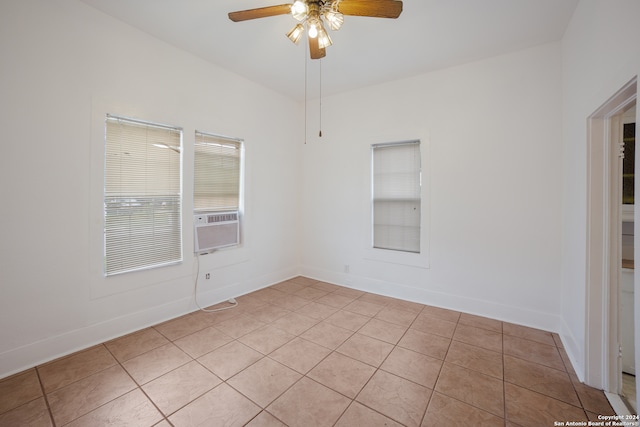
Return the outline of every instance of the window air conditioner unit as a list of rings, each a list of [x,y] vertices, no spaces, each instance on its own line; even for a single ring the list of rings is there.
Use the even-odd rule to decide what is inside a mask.
[[[240,239],[239,226],[239,214],[236,210],[232,212],[223,212],[196,214],[194,217],[194,235],[195,253],[200,253],[207,252],[211,250],[235,245],[239,244]]]

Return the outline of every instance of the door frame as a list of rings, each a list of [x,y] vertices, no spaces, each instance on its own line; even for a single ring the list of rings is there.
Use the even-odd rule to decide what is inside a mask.
[[[621,204],[619,172],[620,164],[619,158],[620,146],[614,142],[612,132],[618,132],[614,119],[637,100],[637,78],[634,78],[617,92],[588,118],[587,127],[587,214],[586,295],[585,380],[590,386],[598,387],[609,393],[620,394],[622,387],[618,294],[621,256],[620,252]],[[640,236],[637,227],[634,234],[637,240]],[[640,221],[636,218],[634,227],[640,226]]]

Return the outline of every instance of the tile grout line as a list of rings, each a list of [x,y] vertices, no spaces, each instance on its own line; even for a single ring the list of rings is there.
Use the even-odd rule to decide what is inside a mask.
[[[51,422],[53,427],[56,427],[56,423],[52,412],[47,394],[45,391],[38,367],[39,366],[37,366],[33,368],[37,376],[38,380],[41,390],[45,403]]]
[[[34,367],[34,369],[38,377],[43,395],[45,398],[46,406],[50,413],[54,426],[56,425],[52,410],[49,401],[48,395],[57,392],[73,385],[74,384],[87,379],[94,375],[104,371],[120,364],[118,360],[115,358],[107,347],[104,342],[103,342],[53,360]],[[47,393],[41,377],[40,368],[75,356],[76,355],[86,352],[99,347],[104,348],[113,358],[115,362],[114,364],[103,368],[91,373],[91,374],[78,378],[71,382],[63,385],[51,390]],[[119,397],[119,396],[95,408],[88,412],[89,413],[98,408],[103,406]],[[83,414],[64,424],[67,424],[87,414]]]
[[[508,421],[507,404],[507,396],[506,389],[507,385],[506,376],[506,372],[504,340],[504,329],[502,326],[501,344],[502,342],[502,357],[501,357],[503,373],[503,378],[502,387],[504,407],[503,410],[503,417],[505,425]]]
[[[347,396],[342,393],[327,386],[323,384],[308,376],[308,375],[313,369],[319,365],[325,360],[335,353],[339,354],[350,359],[353,359],[352,358],[346,355],[342,355],[342,353],[337,352],[337,349],[343,344],[357,333],[360,329],[365,326],[368,321],[366,323],[354,331],[350,330],[351,333],[348,338],[347,338],[340,344],[335,349],[331,349],[327,348],[329,350],[331,350],[328,354],[312,367],[305,373],[301,375],[300,371],[301,376],[302,377],[297,380],[275,398],[271,401],[267,407],[274,402],[292,388],[297,384],[304,378],[306,378],[311,381],[319,385],[339,394],[345,397],[350,400],[350,402],[347,406],[341,413],[333,424],[334,425],[336,424],[352,404],[355,402],[358,395],[366,386],[373,377],[380,369],[379,367],[375,367],[376,369],[371,376],[365,383],[358,392],[355,397],[351,398],[352,397]],[[318,321],[317,323],[298,334],[296,337],[304,340],[306,339],[301,337],[301,335],[315,326],[327,320],[327,319],[332,316],[328,316],[327,318],[323,318]],[[270,354],[271,354],[287,344],[287,342],[267,355],[264,355],[263,358],[266,357],[294,371],[295,372],[297,372],[296,370],[289,367],[270,357]],[[275,415],[268,411],[266,407],[262,408],[261,412],[264,411],[280,421],[281,422],[286,425],[286,424]],[[237,373],[233,376],[228,379],[230,379],[234,377],[242,372],[248,368],[248,366],[241,371]],[[336,308],[337,307],[329,306],[329,305],[318,302],[317,301],[318,304],[327,305],[327,306],[332,308]],[[363,406],[375,411],[375,412],[379,413],[379,412],[363,404]],[[340,308],[338,308],[337,309],[336,313],[344,309],[344,307]],[[336,291],[332,291],[323,296],[326,296],[331,294]],[[365,317],[369,317],[369,320],[374,319],[375,315],[373,317],[367,316]],[[240,393],[244,396],[244,394],[238,390],[235,390]],[[312,302],[316,302],[315,300],[311,300],[308,304]],[[359,298],[354,298],[352,302],[358,299]],[[246,397],[253,402],[248,396],[245,396]],[[313,343],[315,342],[307,340],[305,340]],[[323,347],[325,347],[321,345],[316,343],[315,344],[319,345]],[[269,302],[266,303],[274,305],[273,304]],[[380,415],[382,415],[386,417],[385,415],[380,413]],[[385,361],[383,360],[380,365]],[[257,413],[256,417],[260,415],[258,414]],[[253,364],[257,363],[259,361],[257,361]],[[270,322],[269,324],[273,323],[274,322]],[[229,386],[233,388],[230,384]],[[319,319],[315,319],[313,320],[317,320]],[[314,288],[317,289],[319,288]],[[395,350],[395,345],[394,348]]]
[[[505,387],[505,412],[506,410],[506,385],[511,384],[515,386],[540,395],[546,398],[552,399],[559,402],[567,404],[582,411],[587,420],[589,419],[583,400],[580,396],[575,384],[571,377],[569,370],[564,359],[560,353],[560,348],[554,338],[554,346],[549,345],[544,343],[515,335],[505,334],[509,336],[513,336],[542,345],[547,345],[555,349],[563,364],[564,370],[562,370],[534,361],[524,359],[515,355],[509,355],[503,352],[503,364],[504,362],[504,356],[508,356],[520,360],[538,365],[550,369],[565,373],[569,379],[569,382],[578,399],[580,406],[575,405],[562,399],[541,392],[509,381],[505,377],[504,381]]]
[[[162,419],[153,425],[157,424],[163,420],[169,422],[167,417],[160,409],[156,404],[144,390],[141,384],[138,383],[124,366],[122,362],[117,358],[109,348],[106,345],[104,346],[131,380],[136,384],[136,388],[142,392],[143,394],[156,409],[162,417]],[[135,388],[119,396],[110,401],[103,404],[89,412],[90,413],[123,396],[135,390]]]
[[[225,380],[223,380],[223,383],[230,387],[255,404],[261,409],[259,413],[254,417],[246,423],[249,423],[260,415],[260,413],[265,412],[269,414],[275,418],[279,421],[286,425],[286,424],[275,415],[268,411],[267,412],[267,407],[278,399],[297,384],[304,378],[306,378],[312,381],[340,394],[344,396],[343,394],[336,391],[318,382],[307,376],[310,371],[321,363],[325,360],[332,354],[337,350],[333,349],[323,358],[305,373],[303,374],[290,367],[285,365],[279,361],[269,356],[279,349],[283,347],[293,340],[291,340],[274,349],[268,354],[263,354],[261,358],[253,363],[249,365]],[[301,375],[299,379],[294,382],[277,396],[268,403],[264,408],[259,404],[246,395],[241,391],[236,389],[232,385],[227,383],[227,381],[235,377],[245,371],[249,368],[265,358],[268,358],[276,363]],[[317,323],[313,325],[296,335],[295,334],[293,339],[298,338],[306,340],[300,336],[310,329],[322,322],[326,320],[326,318],[320,319]],[[275,305],[271,302],[266,301],[266,305],[270,305],[285,309],[293,313],[297,313],[297,311],[293,311],[277,305]],[[233,340],[241,344],[246,345],[237,339],[254,331],[252,331],[237,338]],[[345,339],[345,341],[354,335],[357,331],[350,331],[352,335]],[[344,413],[350,405],[349,404],[345,410],[340,415],[336,421],[337,422]],[[279,319],[275,319],[265,324],[270,325],[275,321]],[[314,300],[307,300],[307,305],[316,301]],[[201,365],[206,369],[209,370],[205,366]],[[282,330],[276,326],[273,327]],[[287,293],[288,296],[293,294]],[[351,399],[352,403],[355,399]],[[313,343],[313,341],[305,340],[308,341]],[[282,317],[287,316],[286,315],[280,316]],[[328,296],[331,293],[327,293]],[[196,360],[196,362],[200,362]]]
[[[504,348],[504,343],[502,343],[502,354],[503,382],[503,398],[505,399],[504,414],[505,418],[504,418],[506,421],[506,393],[504,383],[505,385],[506,381],[504,377],[504,368],[505,370],[504,361],[504,355],[505,357]],[[392,351],[398,348],[398,344],[402,338],[403,337],[405,336],[408,331],[408,330],[422,312],[424,310],[421,310],[416,316],[411,323],[404,332],[402,336],[394,346],[390,353],[385,357],[386,361]],[[447,352],[445,354],[445,359],[450,349],[451,345],[454,340],[453,335],[450,340],[449,344],[447,348]],[[376,366],[376,370],[372,376],[379,371],[382,370],[381,367],[384,362],[384,359],[378,368]],[[358,329],[354,331],[351,332],[353,333],[349,336],[351,337],[352,336],[360,330],[364,325]],[[445,360],[444,359],[442,364],[440,370],[438,374],[438,379],[444,365]],[[376,316],[381,310],[375,315],[371,317],[367,316],[370,320],[376,318]],[[460,318],[461,317],[458,317],[458,321],[456,323],[456,330],[460,324],[459,322]],[[502,341],[504,338],[504,331],[502,331],[501,333]],[[361,299],[359,297],[355,298],[352,302],[356,300]],[[321,319],[320,322],[325,321],[326,321],[326,317],[325,319]],[[345,308],[343,306],[342,308],[338,308],[338,310],[341,310]],[[337,351],[337,349],[333,349],[332,353]],[[434,386],[434,390],[432,390],[432,393],[435,392],[435,384]],[[383,309],[388,306],[388,304],[384,306],[383,305]],[[331,353],[328,355],[323,359],[322,360],[326,359]],[[368,382],[368,380],[363,387],[364,388]],[[355,399],[351,399],[354,403]],[[272,304],[268,302],[267,302],[267,304]],[[308,373],[303,376],[307,376]],[[321,360],[318,364],[322,362]],[[538,362],[534,362],[532,363],[536,363]],[[437,384],[437,380],[436,378],[436,382]],[[483,408],[479,408],[477,409],[481,409]],[[300,333],[299,335],[296,336],[300,336]],[[381,320],[383,319],[378,319]],[[483,329],[485,328],[480,328]],[[454,334],[455,336],[455,331]],[[525,337],[520,337],[523,338]],[[557,343],[556,346],[557,348]],[[565,368],[566,370],[566,365]],[[369,380],[370,381],[371,377]],[[426,410],[425,413],[426,415]]]
[[[436,392],[436,388],[444,367],[445,361],[450,349],[453,342],[453,335],[455,335],[455,331],[459,323],[459,316],[456,323],[456,327],[448,344],[447,349],[443,356],[442,362],[432,389],[431,394],[426,406],[425,411],[421,419],[421,426],[423,425],[433,398]],[[421,313],[423,312],[424,308],[423,308],[415,319],[409,327],[410,328]]]
[[[376,409],[372,408],[365,403],[357,401],[357,398],[367,386],[378,372],[382,371],[383,372],[387,372],[381,369],[381,368],[384,363],[389,357],[393,351],[398,347],[396,342],[391,350],[380,363],[378,367],[376,365],[375,370],[369,378],[360,389],[356,395],[351,399],[351,403],[345,409],[336,420],[333,425],[337,424],[341,418],[348,409],[354,402],[359,404],[389,419],[390,419],[399,424],[404,425],[404,424],[397,420],[391,417],[380,412]],[[389,306],[386,304],[374,315],[370,317],[368,321],[352,334],[351,337],[354,335],[367,324],[368,324],[370,320],[377,318],[375,317],[385,308]],[[409,329],[410,325],[398,340],[398,344],[403,337],[404,337]],[[349,356],[345,355],[343,356],[356,360]],[[337,352],[337,347],[334,351],[332,352]],[[341,394],[343,394],[335,390],[333,390]],[[377,339],[377,338],[370,337],[370,338]],[[381,318],[377,320],[382,320]],[[379,340],[385,342],[387,341]],[[337,354],[342,354],[341,352]],[[413,324],[413,321],[410,323]],[[428,401],[427,404],[428,407]],[[425,410],[426,413],[426,407]],[[355,298],[358,299],[360,298]],[[390,323],[392,322],[387,322]],[[368,365],[371,366],[373,365]],[[423,416],[424,418],[424,413]]]
[[[364,316],[368,318],[366,323],[360,326],[355,330],[348,329],[351,334],[334,349],[328,349],[332,350],[323,358],[319,361],[285,390],[272,400],[267,406],[271,404],[281,397],[285,393],[297,384],[305,377],[312,381],[325,387],[343,396],[347,397],[350,401],[349,405],[343,410],[334,423],[335,426],[348,409],[351,406],[355,403],[357,398],[370,382],[373,377],[380,371],[387,373],[387,371],[382,369],[382,365],[388,360],[391,354],[398,348],[406,349],[398,344],[403,340],[420,315],[424,314],[424,312],[426,305],[422,304],[422,307],[408,326],[401,325],[392,321],[390,322],[386,320],[376,317],[383,309],[390,307],[404,312],[413,314],[412,310],[405,310],[404,308],[396,307],[392,307],[390,302],[388,302],[383,305],[376,303],[371,303],[382,307],[377,313],[372,316]],[[337,350],[341,345],[359,332],[368,323],[373,319],[377,319],[398,326],[402,326],[405,330],[389,352],[375,369],[373,373],[356,394],[353,398],[346,396],[340,392],[319,382],[308,376],[309,373],[333,354],[336,353],[342,355]],[[234,377],[264,358],[268,358],[271,360],[296,372],[296,370],[270,357],[271,354],[291,342],[293,340],[290,340],[273,350],[268,354],[261,354],[260,359],[239,371],[229,378],[223,380],[205,366],[198,360],[180,348],[175,342],[177,340],[183,338],[183,337],[176,338],[176,340],[172,340],[154,327],[158,325],[149,326],[163,337],[170,343],[178,348],[189,357],[190,360],[185,363],[178,366],[147,382],[146,384],[170,372],[172,372],[194,361],[221,380],[222,382],[211,389],[203,393],[184,405],[172,412],[173,414],[165,415],[156,404],[144,390],[141,385],[134,379],[124,366],[122,361],[118,360],[106,344],[106,342],[98,344],[103,346],[114,359],[117,364],[123,369],[136,386],[159,412],[162,418],[159,422],[165,421],[170,424],[168,416],[174,414],[213,389],[224,383],[231,387],[227,382],[230,379]],[[507,424],[507,398],[506,394],[507,383],[517,386],[550,399],[568,404],[575,407],[576,406],[563,400],[532,389],[528,387],[522,386],[507,380],[506,375],[506,356],[504,343],[505,335],[513,336],[514,337],[533,342],[537,344],[548,345],[548,344],[531,339],[527,336],[519,335],[515,335],[511,333],[505,334],[503,322],[501,322],[502,329],[501,333],[502,355],[501,359],[502,363],[502,390],[504,406],[503,415],[503,421]],[[561,350],[556,339],[552,333],[552,337],[554,340],[554,347],[556,352],[563,362],[564,371],[535,361],[524,359],[518,356],[508,355],[511,357],[548,368],[563,372],[568,376],[573,390],[577,395],[580,408],[588,420],[589,416],[584,405],[584,399],[578,391],[578,387],[581,383],[575,383],[567,365],[566,361],[562,354]],[[453,343],[453,341],[465,343],[465,342],[454,339],[456,332],[461,325],[466,325],[466,324],[460,322],[462,314],[458,313],[455,327],[446,349],[432,389],[431,394],[427,402],[425,410],[422,416],[421,420],[424,424],[425,417],[434,396],[436,387],[440,378],[445,364]],[[55,427],[56,425],[51,408],[48,397],[44,389],[44,385],[41,377],[39,368],[46,365],[45,364],[33,367],[37,376],[41,392],[45,402],[47,410],[53,426]],[[96,410],[131,392],[136,389],[135,388],[93,409],[86,414],[83,414],[73,420],[69,421],[69,423]],[[330,323],[326,321],[328,317],[320,319],[317,323],[298,334],[290,334],[298,338],[305,339],[300,336],[310,329],[322,322]],[[293,310],[293,311],[268,301],[260,299],[264,303],[262,306],[270,305],[281,308],[294,313],[303,314]],[[225,332],[220,330],[215,327],[215,324],[211,324],[184,336],[188,336],[210,327],[214,328],[227,336]],[[445,396],[485,412],[492,413],[469,403],[451,397],[445,394]],[[344,310],[351,313],[359,314],[359,313],[344,309],[344,307],[338,308],[322,303],[318,303],[337,310],[334,314]],[[261,409],[255,417],[247,421],[248,423],[260,415],[260,413],[264,411],[278,419],[278,418],[259,405],[256,405]],[[363,294],[352,299],[352,300],[348,305],[356,301],[360,300],[364,302],[370,302],[364,299],[361,300],[362,297],[368,295],[368,293],[363,293]],[[360,402],[357,403],[360,404],[379,414],[391,419],[394,419]],[[238,338],[230,337],[232,340],[224,346],[232,342],[237,342],[244,345]],[[271,325],[275,328],[280,329],[272,324],[276,319],[269,322],[263,322],[267,325]],[[339,288],[326,293],[326,296],[334,294]],[[490,329],[473,325],[468,325],[481,329],[491,330]],[[286,295],[293,295],[293,293],[283,291],[279,291]],[[389,372],[389,374],[405,379],[404,377]],[[315,302],[315,300],[306,300],[308,301],[305,305]],[[435,316],[425,315],[430,318],[439,318]],[[311,285],[304,285],[305,288],[314,287]],[[411,380],[407,380],[413,383],[426,387],[421,384],[415,383]],[[146,354],[154,349],[151,349],[142,354]],[[343,356],[353,359],[351,356],[345,355]],[[179,316],[178,318],[169,320],[168,322],[184,316]],[[78,352],[66,356],[68,357],[72,356]],[[187,316],[194,314],[188,312]],[[424,355],[424,353],[415,351],[418,353]],[[380,340],[378,338],[370,337],[371,338]],[[454,363],[452,365],[461,366]],[[466,368],[478,372],[474,369]],[[75,381],[74,382],[80,381],[82,378]],[[249,313],[240,313],[249,315]],[[250,333],[250,332],[241,336],[241,337]],[[251,402],[254,402],[246,396]],[[55,361],[47,362],[48,364]],[[133,334],[140,331],[130,333]],[[215,351],[217,348],[211,351],[211,352]],[[353,360],[359,361],[357,358]],[[238,391],[241,395],[245,395]],[[483,348],[476,345],[476,347]],[[414,351],[410,349],[405,350]],[[263,289],[269,289],[269,287]]]
[[[269,356],[279,349],[290,343],[293,339],[275,349],[268,354],[263,354],[263,357],[261,359],[246,367],[226,380],[224,380],[225,384],[229,379],[233,378],[243,372],[250,367],[254,365],[264,358],[268,358],[273,361],[301,375],[301,377],[289,386],[285,390],[272,400],[263,408],[256,402],[247,396],[243,394],[240,390],[235,389],[232,385],[228,384],[227,385],[235,390],[261,408],[260,412],[264,411],[268,413],[272,416],[277,419],[281,422],[286,425],[283,421],[278,418],[273,414],[267,411],[267,407],[278,399],[297,384],[304,378],[306,378],[343,396],[343,394],[324,385],[307,376],[308,373],[325,360],[332,354],[336,352],[337,348],[335,349],[330,349],[314,342],[301,337],[302,334],[311,329],[320,323],[326,320],[326,318],[320,320],[320,321],[294,337],[299,338],[304,340],[318,345],[322,347],[326,348],[331,351],[323,358],[305,373],[303,374],[290,367],[285,365],[279,361]],[[350,331],[351,335],[343,341],[343,343],[353,336],[358,331]],[[350,406],[349,404],[345,410],[340,415],[336,421],[336,423],[348,408]],[[266,324],[271,325],[276,319]],[[345,395],[353,402],[356,399],[352,399]],[[257,417],[261,413],[258,413],[252,420]],[[276,325],[275,328],[279,329]],[[331,293],[327,293],[328,296]],[[310,303],[315,301],[309,301]],[[266,303],[272,305],[272,303]],[[238,341],[242,344],[242,342]]]

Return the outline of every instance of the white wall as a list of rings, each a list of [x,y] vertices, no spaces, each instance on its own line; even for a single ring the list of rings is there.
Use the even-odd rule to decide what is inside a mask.
[[[562,136],[561,119],[561,49],[559,43],[551,43],[526,50],[378,86],[326,98],[322,102],[323,138],[317,138],[316,120],[318,101],[309,102],[309,140],[303,151],[303,219],[307,225],[303,240],[303,272],[311,276],[393,296],[497,318],[550,330],[559,330],[560,321],[561,175]],[[428,241],[424,242],[429,253],[428,267],[403,265],[400,259],[390,263],[369,249],[370,144],[421,138],[426,187],[423,196],[423,214],[427,217]]]
[[[51,358],[193,310],[192,295],[195,263],[191,227],[192,191],[193,133],[195,129],[245,138],[247,159],[246,194],[246,242],[243,248],[201,257],[201,276],[210,271],[213,279],[200,282],[200,302],[213,303],[278,281],[298,273],[297,236],[294,232],[299,186],[293,178],[300,173],[297,161],[303,129],[290,124],[303,122],[298,103],[171,47],[74,0],[23,0],[0,2],[0,127],[2,131],[0,174],[2,205],[0,260],[0,377]],[[104,279],[101,272],[101,219],[103,120],[107,112],[184,127],[184,261],[181,265]]]
[[[587,118],[628,82],[640,73],[640,50],[638,44],[640,37],[640,3],[636,0],[581,0],[563,39],[563,181],[562,254],[563,258],[561,307],[563,322],[562,335],[568,352],[581,379],[590,377],[586,373],[587,363],[585,359],[587,342],[586,319],[586,296],[587,177]],[[594,386],[602,388],[602,383],[590,383]],[[603,371],[590,376],[602,377]]]
[[[201,276],[210,271],[214,280],[199,282],[202,302],[214,302],[273,283],[300,271],[314,277],[367,290],[561,332],[579,375],[583,375],[585,339],[586,117],[640,70],[638,0],[582,0],[561,45],[556,43],[323,99],[323,139],[316,138],[317,101],[309,103],[308,144],[300,143],[302,116],[299,105],[273,92],[162,43],[73,0],[24,0],[0,3],[0,126],[3,130],[0,163],[2,218],[0,225],[0,377],[54,357],[192,310],[193,263],[189,199],[185,197],[185,262],[178,266],[105,280],[100,272],[101,170],[101,119],[105,111],[184,127],[185,165],[193,161],[189,145],[195,129],[245,138],[247,150],[247,240],[243,248],[202,257]],[[426,260],[393,261],[368,249],[370,144],[421,138],[426,175],[424,196]],[[188,167],[184,184],[185,196],[192,190]]]

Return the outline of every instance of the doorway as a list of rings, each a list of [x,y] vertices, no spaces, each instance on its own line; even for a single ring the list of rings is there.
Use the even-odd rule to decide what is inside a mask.
[[[619,319],[621,365],[622,373],[622,385],[621,395],[627,405],[631,408],[633,413],[637,413],[635,350],[635,290],[634,286],[635,268],[634,244],[635,236],[635,144],[636,122],[636,103],[634,102],[631,108],[612,118],[612,131],[615,141],[622,141],[622,155],[620,171],[621,187],[621,209],[620,213],[621,225],[621,268],[618,297],[620,302]]]
[[[623,178],[623,172],[628,172],[629,157],[624,164],[624,155],[635,157],[635,152],[631,153],[631,143],[626,148],[623,139],[625,118],[633,116],[635,121],[635,110],[637,91],[637,79],[635,78],[615,94],[588,119],[588,154],[587,267],[587,324],[585,366],[585,381],[590,385],[603,388],[619,415],[637,413],[625,401],[623,395],[623,361],[626,370],[635,373],[635,344],[626,339],[623,346],[623,337],[635,337],[635,297],[623,295],[622,290],[635,294],[636,282],[633,268],[629,268],[633,258],[636,236],[636,226],[640,226],[639,221],[635,221],[635,211],[629,203],[623,206],[623,189],[628,187],[629,181],[635,184],[635,178]],[[634,395],[627,390],[628,397]],[[626,348],[626,357],[622,356]]]

